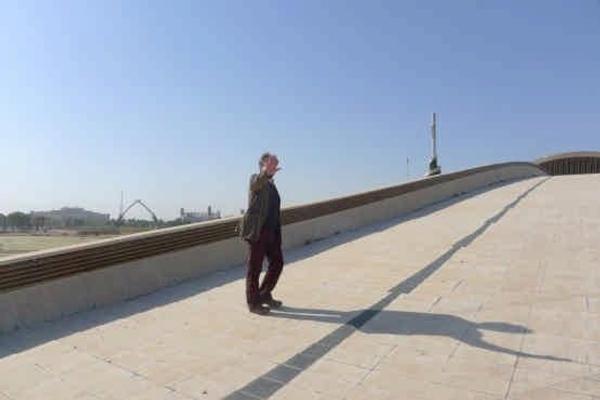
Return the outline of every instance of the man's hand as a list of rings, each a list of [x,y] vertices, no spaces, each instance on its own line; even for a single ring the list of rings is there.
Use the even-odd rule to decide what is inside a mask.
[[[274,156],[268,159],[265,163],[263,169],[267,175],[272,176],[274,176],[281,168],[278,167],[279,161],[276,156],[275,158]]]

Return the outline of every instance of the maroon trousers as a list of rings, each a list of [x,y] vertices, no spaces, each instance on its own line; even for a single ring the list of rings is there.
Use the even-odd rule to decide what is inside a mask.
[[[253,307],[272,299],[271,294],[277,283],[283,267],[283,259],[281,247],[281,229],[275,231],[268,229],[263,229],[257,241],[249,242],[249,252],[247,265],[246,288],[246,298],[249,307]],[[267,273],[259,286],[259,279],[262,268],[263,261],[266,255],[269,262]]]

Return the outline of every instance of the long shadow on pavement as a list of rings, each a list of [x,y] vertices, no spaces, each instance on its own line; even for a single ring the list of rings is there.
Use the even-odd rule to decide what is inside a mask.
[[[353,311],[345,312],[317,309],[308,309],[289,307],[284,307],[272,314],[273,317],[300,320],[307,320],[348,325],[356,330],[369,334],[383,334],[408,336],[413,335],[438,336],[445,336],[473,347],[495,352],[528,358],[542,359],[556,361],[571,361],[567,359],[544,355],[538,355],[510,349],[487,342],[483,340],[481,330],[488,330],[498,332],[514,334],[528,334],[533,332],[525,326],[503,322],[475,322],[459,317],[447,314],[424,313],[382,310],[367,324],[362,324],[350,318],[357,313]]]

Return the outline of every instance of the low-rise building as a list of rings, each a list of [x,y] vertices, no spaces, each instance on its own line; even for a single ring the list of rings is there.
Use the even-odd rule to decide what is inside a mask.
[[[203,212],[191,211],[192,212],[187,211],[183,208],[180,209],[180,218],[182,223],[187,223],[202,222],[211,220],[220,219],[221,215],[220,211],[213,211],[211,206],[208,206],[207,211]]]
[[[106,225],[110,220],[110,214],[99,213],[87,210],[77,207],[64,207],[58,210],[42,211],[30,211],[31,223],[35,226],[41,226],[51,228],[64,228],[82,226],[95,226]]]

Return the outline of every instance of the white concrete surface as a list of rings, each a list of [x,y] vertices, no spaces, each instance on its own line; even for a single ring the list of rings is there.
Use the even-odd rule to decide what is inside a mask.
[[[399,219],[350,232],[286,253],[288,262],[275,295],[285,301],[287,308],[266,318],[250,314],[245,309],[243,271],[239,268],[219,272],[124,303],[87,312],[0,337],[0,399],[217,399],[236,392],[344,326],[353,330],[337,345],[280,387],[270,399],[544,399],[600,399],[600,206],[598,199],[600,175],[552,177],[520,199],[523,194],[546,178],[526,180],[482,193],[446,207],[442,205]],[[344,324],[367,309],[376,310],[374,317],[357,329]],[[395,293],[400,283],[413,282],[403,293]],[[387,297],[390,301],[381,310],[373,306]]]

